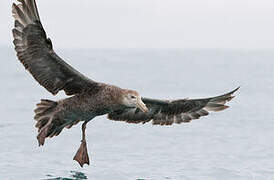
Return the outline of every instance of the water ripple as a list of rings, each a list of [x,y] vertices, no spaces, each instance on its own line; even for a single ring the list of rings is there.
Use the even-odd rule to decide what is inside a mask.
[[[84,174],[85,173],[74,171],[69,172],[71,173],[70,177],[69,178],[67,177],[60,177],[48,178],[44,180],[85,180],[89,178]],[[48,177],[52,177],[52,175],[47,175]]]

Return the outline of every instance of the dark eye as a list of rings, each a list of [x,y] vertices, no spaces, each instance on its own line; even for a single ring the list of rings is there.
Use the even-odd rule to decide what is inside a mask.
[[[132,100],[133,99],[137,98],[135,96],[131,96]]]

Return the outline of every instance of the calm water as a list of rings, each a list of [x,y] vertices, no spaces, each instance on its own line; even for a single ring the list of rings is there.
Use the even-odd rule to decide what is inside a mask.
[[[188,50],[59,50],[58,53],[76,68],[93,79],[117,85],[126,88],[137,89],[144,97],[163,98],[170,98],[203,97],[218,95],[231,90],[239,85],[243,86],[234,100],[230,103],[231,107],[227,110],[219,113],[215,113],[191,123],[166,127],[153,126],[149,123],[144,125],[135,125],[107,120],[104,116],[95,119],[89,123],[87,131],[88,147],[92,165],[82,168],[72,159],[80,144],[81,134],[80,125],[69,130],[65,130],[57,137],[47,140],[44,147],[38,147],[36,139],[37,132],[34,127],[33,112],[36,103],[42,98],[57,99],[65,97],[62,93],[56,97],[52,96],[36,83],[17,60],[12,49],[0,48],[0,75],[1,79],[0,98],[0,111],[1,115],[0,126],[0,179],[6,180],[21,179],[40,179],[55,180],[60,179],[125,180],[232,180],[269,180],[274,178],[274,84],[273,79],[274,51],[244,51]]]

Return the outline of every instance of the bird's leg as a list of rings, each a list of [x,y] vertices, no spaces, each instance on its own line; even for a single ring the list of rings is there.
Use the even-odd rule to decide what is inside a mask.
[[[82,138],[80,147],[77,152],[73,159],[74,160],[75,160],[79,163],[82,168],[84,164],[88,164],[89,166],[89,158],[86,144],[85,133],[87,121],[85,121],[82,125]]]

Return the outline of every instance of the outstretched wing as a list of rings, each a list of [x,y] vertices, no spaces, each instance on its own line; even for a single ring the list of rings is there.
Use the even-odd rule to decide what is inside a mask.
[[[13,4],[12,8],[12,12],[15,19],[15,26],[13,30],[12,29],[14,39],[13,43],[14,43],[18,58],[25,67],[39,83],[41,85],[47,89],[50,92],[55,95],[61,90],[65,91],[67,95],[70,95],[80,93],[86,89],[91,88],[98,84],[94,81],[89,79],[77,71],[72,67],[64,61],[56,54],[52,48],[51,40],[47,37],[40,20],[35,0],[18,0],[20,3],[17,5]]]
[[[220,96],[210,98],[200,99],[184,99],[172,101],[154,100],[156,99],[141,98],[146,105],[149,111],[145,113],[136,108],[132,108],[121,110],[115,111],[109,114],[108,113],[108,118],[112,120],[119,121],[124,121],[130,123],[145,123],[151,121],[155,125],[170,125],[174,123],[180,124],[181,123],[189,122],[194,119],[198,119],[202,116],[206,116],[210,113],[207,111],[220,111],[225,109],[230,106],[224,105],[235,96],[231,96],[240,88],[238,88],[228,93]]]

